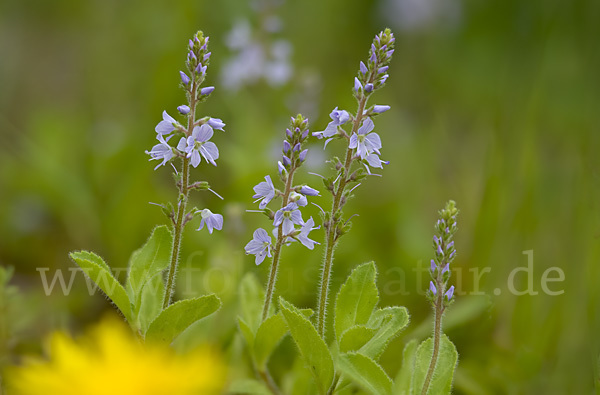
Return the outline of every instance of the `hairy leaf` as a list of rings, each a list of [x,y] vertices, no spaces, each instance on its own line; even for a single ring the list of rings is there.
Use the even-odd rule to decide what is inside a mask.
[[[392,388],[392,382],[380,365],[368,357],[357,353],[348,353],[340,355],[338,366],[341,372],[362,388],[372,394],[379,395],[387,395],[391,394]]]
[[[93,253],[85,251],[80,251],[69,254],[71,258],[96,285],[106,294],[122,313],[131,324],[131,304],[128,296],[124,288],[115,278],[112,274],[107,264],[97,255]]]
[[[127,282],[127,292],[134,305],[135,313],[140,310],[143,290],[147,283],[151,280],[158,274],[168,268],[171,260],[171,253],[173,241],[173,237],[171,232],[166,226],[162,225],[155,228],[146,243],[139,249],[134,252],[130,258]]]
[[[418,345],[418,341],[415,338],[407,343],[404,349],[402,365],[394,381],[394,395],[411,395],[411,381],[413,373],[416,352]]]
[[[450,394],[454,371],[458,358],[458,353],[453,343],[449,340],[447,336],[442,335],[440,339],[440,344],[438,357],[434,372],[429,387],[427,394],[435,395]],[[433,338],[428,338],[420,344],[416,352],[415,362],[412,383],[412,394],[417,395],[421,394],[423,386],[429,367],[433,351]]]
[[[354,269],[346,281],[342,286],[336,297],[335,314],[335,324],[334,326],[336,338],[339,342],[343,333],[352,326],[366,324],[378,302],[379,297],[376,285],[376,268],[374,263],[372,262],[360,265]]]
[[[350,328],[344,332],[339,343],[339,351],[342,353],[354,351],[358,351],[362,347],[374,336],[377,330],[363,325],[358,325]]]
[[[405,307],[393,306],[376,310],[368,323],[380,323],[377,331],[373,337],[360,349],[360,353],[377,360],[392,339],[402,330],[408,325],[409,319],[408,311]],[[380,316],[385,317],[380,321]]]
[[[164,310],[158,316],[150,325],[146,334],[146,340],[170,343],[180,334],[191,325],[201,319],[217,311],[221,307],[221,302],[216,295],[212,294],[196,298],[179,301],[174,303]]]
[[[326,394],[333,381],[334,370],[332,357],[325,342],[318,334],[312,323],[295,307],[291,304],[280,298],[280,308],[291,334],[316,382],[318,390],[322,394]]]

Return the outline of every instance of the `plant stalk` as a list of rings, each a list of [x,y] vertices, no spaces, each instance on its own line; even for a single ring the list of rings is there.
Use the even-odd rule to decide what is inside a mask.
[[[434,337],[433,351],[428,371],[422,388],[421,395],[426,395],[430,385],[437,362],[439,351],[440,340],[442,332],[442,317],[444,310],[443,301],[444,293],[443,284],[438,274],[436,282],[438,292],[435,307]]]
[[[173,228],[174,236],[171,259],[163,303],[163,309],[167,308],[171,302],[172,297],[175,287],[175,281],[179,259],[179,254],[183,235],[185,211],[187,204],[189,193],[189,168],[190,162],[189,158],[184,157],[182,167],[183,174],[179,190],[180,194],[177,215],[176,223]],[[189,93],[190,111],[188,118],[188,125],[186,137],[191,135],[194,127],[195,116],[197,100],[196,94],[198,81],[194,78],[191,89]]]
[[[353,149],[348,148],[346,154],[343,173],[334,196],[329,224],[326,228],[326,251],[322,269],[318,312],[317,321],[317,331],[322,338],[325,338],[326,311],[328,300],[329,285],[331,273],[334,251],[338,239],[336,234],[337,224],[341,219],[334,220],[336,214],[340,208],[341,202],[347,183],[351,165],[353,161],[352,154]],[[367,100],[366,94],[360,98],[357,114],[352,127],[352,134],[357,133],[364,116],[364,110]]]
[[[279,224],[278,231],[277,240],[273,254],[273,259],[270,271],[269,279],[265,296],[265,300],[263,308],[262,321],[266,320],[275,288],[275,284],[277,279],[277,273],[281,250],[284,241],[284,237],[282,228],[283,224]],[[282,208],[288,204],[289,196],[291,192],[293,179],[293,175],[297,167],[295,166],[291,168],[287,179],[283,196],[283,201]]]

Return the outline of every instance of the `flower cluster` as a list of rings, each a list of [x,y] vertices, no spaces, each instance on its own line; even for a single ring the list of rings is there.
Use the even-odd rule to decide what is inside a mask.
[[[393,52],[395,39],[390,30],[386,30],[378,34],[371,45],[367,62],[360,61],[358,74],[354,81],[353,93],[359,103],[365,103],[361,107],[362,113],[358,119],[345,110],[340,110],[336,107],[330,114],[331,121],[323,131],[312,133],[319,139],[326,138],[325,147],[333,138],[345,138],[349,140],[349,148],[354,150],[354,158],[361,161],[365,166],[366,170],[370,174],[370,168],[382,168],[384,164],[390,163],[380,159],[381,140],[378,134],[373,132],[374,128],[373,117],[390,109],[388,105],[373,105],[365,110],[365,105],[371,94],[383,86],[389,76],[387,73]],[[343,124],[350,123],[354,126],[355,122],[360,122],[360,126],[349,135],[343,128]]]
[[[185,127],[165,111],[163,113],[163,120],[158,123],[155,129],[159,143],[146,153],[151,156],[151,160],[163,160],[155,169],[169,162],[175,157],[184,157],[190,159],[192,166],[197,167],[203,158],[208,162],[216,166],[216,161],[219,157],[219,151],[216,145],[209,141],[213,135],[213,129],[222,130],[225,125],[220,119],[207,117],[198,120],[194,120],[196,104],[204,100],[215,90],[214,86],[202,87],[211,54],[207,48],[209,37],[205,37],[199,32],[189,42],[188,52],[186,64],[188,72],[180,71],[181,83],[189,101],[189,105],[181,105],[176,108],[183,116],[187,117],[187,127]],[[175,135],[182,135],[176,147],[170,146],[169,141]]]
[[[181,196],[187,197],[189,191],[195,189],[212,191],[206,182],[198,182],[188,186],[188,170],[189,164],[195,168],[202,162],[202,157],[208,163],[216,166],[216,161],[219,157],[219,151],[216,145],[210,141],[215,129],[223,131],[225,124],[220,119],[207,116],[196,120],[196,105],[205,100],[214,90],[214,86],[202,87],[210,61],[211,54],[208,50],[209,37],[205,37],[202,32],[198,32],[189,42],[186,64],[186,71],[180,71],[181,87],[185,90],[188,103],[177,107],[178,112],[185,118],[186,122],[181,123],[163,110],[162,119],[155,127],[156,135],[158,142],[151,150],[145,152],[150,156],[150,160],[162,160],[155,169],[170,162],[173,167],[172,160],[176,158],[183,158],[183,175],[177,177]],[[223,218],[220,214],[214,214],[208,209],[200,210],[194,209],[181,221],[175,220],[175,213],[166,213],[176,224],[184,224],[195,215],[200,215],[202,219],[198,230],[202,229],[205,224],[210,234],[215,229],[222,230]],[[171,145],[170,141],[178,141],[176,146]]]
[[[290,127],[286,131],[282,152],[282,158],[278,163],[278,171],[280,180],[284,186],[283,190],[276,189],[269,175],[265,176],[265,181],[259,183],[253,188],[255,193],[253,197],[259,203],[259,207],[273,222],[273,233],[277,240],[277,244],[273,247],[270,236],[266,230],[260,228],[254,232],[254,238],[245,247],[246,254],[256,255],[255,263],[260,265],[266,256],[272,257],[271,252],[272,248],[279,250],[282,245],[294,241],[298,241],[308,248],[313,250],[315,242],[307,236],[315,227],[312,217],[307,221],[303,220],[300,209],[308,204],[307,196],[319,196],[318,191],[306,185],[293,186],[293,175],[306,159],[308,149],[302,149],[304,143],[309,136],[308,121],[301,114],[291,119]],[[281,208],[274,213],[266,207],[276,197],[282,197]]]
[[[453,237],[457,229],[456,217],[459,211],[456,207],[454,201],[450,200],[446,205],[444,209],[439,211],[440,217],[434,226],[436,233],[433,238],[434,259],[431,260],[430,274],[433,280],[430,283],[428,297],[435,306],[438,293],[445,296],[442,300],[444,306],[451,302],[454,292],[454,286],[447,287],[448,281],[450,277],[450,264],[454,259],[456,255],[456,251],[454,245]]]

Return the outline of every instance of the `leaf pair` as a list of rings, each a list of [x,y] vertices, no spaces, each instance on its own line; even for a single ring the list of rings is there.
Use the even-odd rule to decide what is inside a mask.
[[[334,328],[336,337],[336,345],[330,349],[325,342],[318,334],[312,323],[301,314],[300,310],[280,298],[281,311],[292,336],[316,382],[319,393],[326,394],[340,382],[340,387],[351,380],[367,391],[374,394],[390,394],[392,390],[392,381],[377,362],[387,345],[409,322],[408,311],[403,307],[389,307],[377,309],[379,298],[376,283],[376,269],[373,262],[357,266],[340,289],[336,299]]]
[[[376,283],[377,272],[374,263],[370,262],[360,265],[354,269],[338,293],[336,298],[334,327],[338,349],[340,353],[338,360],[338,369],[344,378],[340,381],[350,380],[372,394],[390,394],[392,390],[392,381],[377,362],[379,358],[391,340],[403,329],[408,325],[409,317],[407,308],[395,306],[376,309],[379,299]]]
[[[211,295],[180,301],[171,305],[166,309],[162,309],[165,288],[162,273],[169,266],[173,237],[171,231],[165,226],[158,226],[153,231],[150,237],[143,247],[133,253],[129,262],[128,275],[125,289],[113,275],[110,268],[101,257],[91,252],[85,251],[71,252],[70,257],[97,286],[103,291],[123,314],[134,330],[138,331],[148,340],[170,343],[182,332],[193,323],[213,313],[220,308],[221,302],[215,295]]]
[[[256,368],[260,372],[265,372],[267,363],[272,353],[283,338],[288,332],[288,327],[281,312],[273,315],[261,322],[261,317],[262,307],[261,303],[264,299],[264,290],[254,275],[248,273],[243,279],[241,285],[241,301],[243,317],[238,317],[238,321],[240,329],[245,339]],[[299,310],[303,316],[309,317],[314,313],[309,309]]]

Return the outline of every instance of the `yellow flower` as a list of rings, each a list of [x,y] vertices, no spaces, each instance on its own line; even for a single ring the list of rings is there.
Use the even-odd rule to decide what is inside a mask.
[[[50,340],[50,361],[36,359],[29,360],[21,367],[14,368],[8,372],[8,394],[21,395],[45,395],[49,394],[72,395],[188,395],[197,394],[208,395],[221,393],[225,383],[225,367],[218,355],[207,346],[184,355],[178,355],[168,346],[143,344],[135,338],[131,332],[123,323],[113,318],[103,321],[86,335],[76,340],[62,333],[55,333]]]

